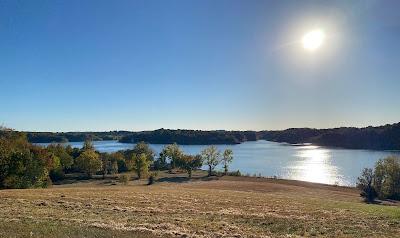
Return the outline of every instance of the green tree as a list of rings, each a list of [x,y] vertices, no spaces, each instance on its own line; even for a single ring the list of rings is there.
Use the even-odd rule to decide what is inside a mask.
[[[44,149],[38,146],[35,146],[29,143],[24,133],[15,132],[11,130],[0,131],[0,187],[5,188],[19,188],[42,187],[46,187],[49,182],[49,171],[53,169],[57,166],[57,158],[53,156]]]
[[[375,199],[377,195],[376,191],[374,187],[374,178],[375,176],[373,170],[369,168],[365,168],[362,173],[360,177],[358,177],[357,186],[361,191],[360,195],[364,198],[366,202],[373,202]]]
[[[140,142],[136,144],[132,151],[132,153],[137,155],[144,154],[146,157],[146,159],[152,162],[154,159],[154,152],[147,143],[143,142]]]
[[[210,146],[201,151],[201,156],[205,164],[209,167],[208,172],[208,176],[211,176],[216,166],[219,164],[220,160],[220,153],[216,147],[214,146]]]
[[[48,151],[56,156],[60,159],[60,163],[63,170],[65,170],[70,169],[73,164],[73,157],[67,152],[67,148],[65,147],[61,144],[50,144],[47,148]]]
[[[230,149],[226,149],[223,153],[222,161],[224,170],[224,174],[227,175],[228,171],[228,167],[231,162],[232,162],[233,158],[233,151]]]
[[[103,179],[105,178],[106,174],[110,173],[112,164],[111,160],[113,159],[109,153],[101,153],[100,156],[102,163],[102,171]]]
[[[129,150],[125,152],[126,161],[125,159],[126,166],[128,170],[133,170],[137,171],[136,166],[139,158],[145,158],[147,167],[148,167],[153,163],[154,157],[154,153],[147,143],[141,142],[137,143],[133,149],[134,150]]]
[[[127,161],[125,157],[124,153],[119,151],[120,152],[115,152],[111,154],[113,164],[115,160],[117,164],[117,166],[115,166],[118,170],[118,171],[114,173],[119,173],[128,171],[128,166],[126,162]]]
[[[116,174],[118,173],[118,169],[119,169],[117,160],[114,160],[113,162],[112,160],[111,169],[110,173],[112,174]]]
[[[192,156],[194,155],[182,155],[184,156],[180,156],[176,161],[176,165],[180,168],[184,170],[188,173],[188,177],[191,178],[192,176],[192,171],[197,169],[201,167],[203,163],[202,158],[200,155]]]
[[[147,175],[149,171],[150,162],[147,157],[146,154],[143,153],[138,155],[134,154],[130,162],[133,169],[136,173],[139,179],[140,179],[144,176],[148,176]]]
[[[102,169],[102,162],[98,155],[95,151],[91,150],[84,150],[76,160],[76,164],[79,169],[90,177],[94,174]]]
[[[183,155],[183,151],[180,148],[178,144],[174,143],[174,144],[167,145],[165,146],[160,154],[160,158],[161,162],[162,165],[166,165],[168,159],[170,163],[170,168],[172,169],[176,167],[176,161],[180,159]]]
[[[385,158],[378,161],[375,166],[375,188],[380,198],[400,199],[400,158],[395,156],[390,156]]]
[[[87,138],[84,142],[82,149],[83,151],[92,150],[94,151],[95,149],[93,145],[92,140],[88,139]]]

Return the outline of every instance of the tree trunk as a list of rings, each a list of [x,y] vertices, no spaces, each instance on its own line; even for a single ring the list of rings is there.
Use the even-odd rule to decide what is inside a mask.
[[[210,164],[209,167],[208,176],[211,176],[212,172],[212,168]]]
[[[188,175],[190,179],[192,176],[192,170],[188,170]]]

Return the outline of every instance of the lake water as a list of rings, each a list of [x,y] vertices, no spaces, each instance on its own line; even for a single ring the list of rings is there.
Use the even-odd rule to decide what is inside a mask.
[[[260,140],[234,145],[217,145],[218,149],[222,150],[229,148],[233,150],[234,159],[230,167],[230,171],[240,170],[242,174],[260,174],[263,176],[276,176],[280,178],[299,180],[329,184],[334,184],[350,186],[354,186],[359,175],[362,169],[366,167],[373,167],[377,160],[392,154],[400,155],[399,151],[379,151],[357,150],[330,148],[311,145],[290,145],[282,143],[277,143]],[[117,141],[94,141],[93,143],[96,149],[101,152],[113,152],[133,148],[134,144],[120,143]],[[182,145],[181,147],[186,153],[193,154],[197,154],[207,146],[202,145]],[[158,154],[165,145],[150,144],[151,148]],[[82,148],[83,142],[70,142],[71,146]]]

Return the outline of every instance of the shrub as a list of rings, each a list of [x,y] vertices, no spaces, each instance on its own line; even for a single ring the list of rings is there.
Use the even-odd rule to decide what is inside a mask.
[[[151,173],[148,179],[148,185],[150,185],[154,184],[156,179],[158,175],[158,171],[155,171]]]
[[[49,175],[52,181],[59,181],[63,179],[64,179],[65,175],[63,170],[61,169],[63,168],[56,168],[58,169],[54,169],[50,171]]]
[[[232,172],[228,172],[227,175],[232,176],[238,176],[238,177],[242,176],[241,172],[239,170]]]
[[[125,184],[123,185],[127,185],[129,180],[129,176],[124,174],[125,175],[120,175],[119,178],[119,182]]]

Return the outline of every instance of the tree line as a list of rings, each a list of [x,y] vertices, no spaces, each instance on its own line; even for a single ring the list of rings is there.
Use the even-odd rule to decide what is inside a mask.
[[[177,169],[184,171],[191,177],[194,170],[201,168],[204,164],[208,166],[208,176],[212,176],[215,172],[216,166],[221,163],[224,169],[224,174],[228,173],[229,164],[232,162],[233,156],[232,150],[228,149],[221,153],[215,146],[211,146],[204,149],[200,154],[196,155],[185,154],[181,148],[176,143],[165,146],[157,157],[154,151],[144,142],[137,143],[132,149],[110,153],[101,153],[95,150],[94,146],[90,140],[85,141],[82,148],[74,148],[55,143],[48,145],[46,148],[32,144],[29,142],[25,133],[17,132],[4,129],[0,131],[0,188],[21,188],[46,187],[57,181],[64,179],[66,174],[73,173],[80,173],[89,178],[96,174],[104,177],[108,174],[116,174],[131,171],[135,172],[139,179],[150,176],[152,171],[167,170],[171,171]]]
[[[293,128],[281,131],[266,131],[258,133],[258,138],[270,141],[292,143],[290,144],[305,143],[311,143],[316,145],[346,148],[351,149],[363,149],[386,150],[400,150],[400,123],[396,123],[375,127],[370,126],[364,128],[346,127],[327,129],[299,128]]]
[[[199,145],[222,144],[236,144],[248,141],[254,141],[262,139],[268,141],[283,142],[295,144],[298,143],[312,143],[317,145],[339,147],[353,149],[362,149],[393,150],[400,149],[400,123],[375,127],[356,128],[352,127],[345,127],[329,129],[298,128],[294,128],[278,131],[232,131],[218,130],[212,131],[190,130],[176,130],[162,129],[151,131],[132,132],[126,131],[94,132],[69,132],[61,133],[39,132],[27,132],[28,140],[33,143],[72,142],[83,141],[88,139],[93,140],[118,140],[124,143],[136,143],[140,141],[156,144],[170,144],[175,142],[179,144],[192,144]]]

